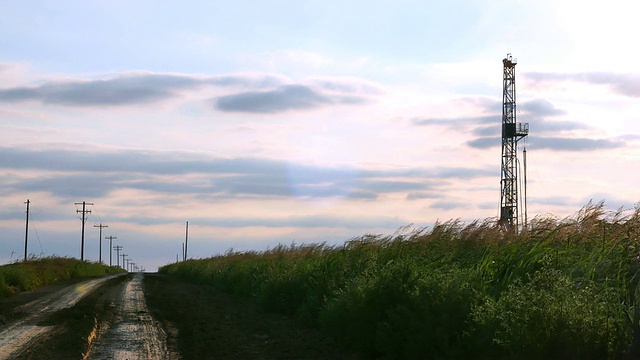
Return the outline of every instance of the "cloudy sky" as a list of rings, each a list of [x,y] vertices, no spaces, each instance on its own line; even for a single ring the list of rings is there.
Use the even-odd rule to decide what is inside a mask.
[[[527,149],[528,217],[544,214],[571,215],[590,200],[605,200],[609,208],[633,208],[640,196],[636,183],[640,173],[640,50],[637,45],[639,3],[613,0],[604,3],[552,0],[368,1],[37,1],[24,0],[0,2],[0,264],[23,256],[25,200],[31,201],[29,254],[80,257],[81,222],[74,202],[93,202],[87,223],[85,257],[97,261],[99,232],[93,224],[109,224],[103,235],[113,235],[131,259],[149,270],[176,260],[185,238],[185,221],[189,221],[189,256],[199,258],[234,250],[263,250],[281,243],[326,242],[333,245],[363,234],[392,234],[402,225],[428,226],[439,220],[458,218],[466,221],[498,216],[500,200],[500,137],[503,59],[509,52],[516,58],[517,120],[530,123],[530,136],[519,144]],[[108,260],[108,246],[103,244],[103,258]]]

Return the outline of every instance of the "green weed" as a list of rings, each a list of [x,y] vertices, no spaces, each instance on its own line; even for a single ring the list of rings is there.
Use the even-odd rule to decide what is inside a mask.
[[[49,258],[32,259],[22,262],[16,262],[11,264],[0,266],[0,299],[22,291],[30,291],[44,285],[75,278],[91,276],[97,276],[124,271],[117,267],[110,267],[100,264],[88,262],[83,262],[79,260],[70,258],[48,257]]]
[[[264,309],[292,315],[305,322],[322,329],[344,347],[355,351],[365,358],[405,359],[410,358],[439,359],[462,358],[615,358],[640,355],[640,245],[637,240],[640,224],[640,206],[630,211],[606,212],[603,203],[590,203],[572,217],[560,219],[551,216],[536,217],[519,235],[502,232],[493,218],[465,224],[458,220],[437,223],[432,229],[401,230],[403,234],[391,236],[367,235],[347,241],[344,245],[332,247],[322,244],[280,246],[265,252],[232,252],[211,258],[177,263],[162,267],[159,271],[190,281],[210,284],[229,292],[255,298]]]

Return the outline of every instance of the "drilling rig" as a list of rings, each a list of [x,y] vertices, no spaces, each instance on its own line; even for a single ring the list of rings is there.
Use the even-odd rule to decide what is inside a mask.
[[[518,170],[517,146],[518,141],[526,137],[529,132],[529,123],[516,123],[516,101],[515,68],[518,60],[512,58],[511,54],[507,54],[507,57],[503,59],[503,92],[502,115],[502,143],[501,178],[501,194],[500,215],[499,224],[508,231],[518,232],[519,228]]]

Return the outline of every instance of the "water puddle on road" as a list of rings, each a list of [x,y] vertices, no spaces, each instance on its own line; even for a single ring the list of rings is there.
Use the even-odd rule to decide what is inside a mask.
[[[138,359],[178,359],[178,356],[169,352],[166,343],[166,333],[149,314],[144,297],[142,281],[142,274],[136,274],[124,289],[120,297],[118,307],[118,315],[114,324],[101,336],[94,343],[87,358],[92,360],[103,359],[129,360]]]

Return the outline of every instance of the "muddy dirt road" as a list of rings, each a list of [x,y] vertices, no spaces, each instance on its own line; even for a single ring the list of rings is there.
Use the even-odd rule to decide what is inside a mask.
[[[15,321],[0,328],[0,359],[12,359],[24,349],[35,343],[45,335],[54,330],[55,326],[40,325],[40,322],[52,314],[66,308],[72,307],[79,301],[92,292],[103,283],[113,278],[115,276],[110,276],[101,278],[88,280],[83,282],[65,287],[60,290],[44,296],[20,306],[16,307],[15,312],[23,314],[23,317]]]
[[[123,274],[118,277],[114,276],[93,279],[62,287],[58,290],[42,294],[34,300],[15,306],[10,316],[15,319],[0,327],[0,360],[9,359],[150,359],[178,359],[174,352],[168,350],[166,344],[166,336],[159,324],[152,319],[148,312],[142,286],[142,274]]]
[[[166,342],[166,334],[160,325],[152,317],[149,313],[144,296],[142,281],[143,275],[137,274],[125,286],[118,301],[115,320],[107,330],[94,341],[88,352],[88,359],[111,359],[122,360],[145,359],[178,359],[177,355],[168,350]]]

